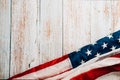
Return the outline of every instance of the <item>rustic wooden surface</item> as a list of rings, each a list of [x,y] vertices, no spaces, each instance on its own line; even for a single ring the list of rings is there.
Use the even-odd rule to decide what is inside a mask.
[[[26,70],[37,65],[69,53],[72,51],[77,50],[84,45],[91,43],[93,43],[98,39],[110,33],[120,29],[120,1],[118,0],[113,1],[107,0],[90,0],[92,1],[86,0],[0,0],[0,79],[6,79],[9,77]]]
[[[11,27],[10,24],[11,20],[10,22],[11,18],[10,20],[11,6],[10,8],[11,3],[10,0],[0,0],[0,79],[4,79],[9,77],[10,71],[10,53],[11,55],[10,50],[10,43],[11,45],[10,40],[10,31],[11,33],[10,28]]]

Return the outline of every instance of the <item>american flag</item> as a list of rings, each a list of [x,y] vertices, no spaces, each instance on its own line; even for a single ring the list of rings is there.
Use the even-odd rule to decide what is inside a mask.
[[[93,80],[99,77],[112,72],[119,71],[120,69],[120,34],[120,30],[110,34],[109,35],[98,40],[93,44],[90,44],[85,46],[81,48],[77,51],[72,52],[59,58],[53,60],[43,64],[41,64],[35,67],[16,75],[9,78],[9,80],[16,79],[34,79],[51,80]]]

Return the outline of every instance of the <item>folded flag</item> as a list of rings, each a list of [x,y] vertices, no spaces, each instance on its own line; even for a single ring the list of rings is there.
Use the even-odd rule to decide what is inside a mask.
[[[92,64],[82,67],[76,70],[78,71],[74,72],[68,76],[62,79],[63,80],[94,80],[103,75],[107,74],[111,72],[118,71],[120,71],[120,53],[115,55],[104,59],[96,62]]]
[[[118,31],[113,33],[107,36],[102,38],[95,42],[97,43],[93,44],[90,44],[83,47],[78,50],[80,51],[75,51],[62,57],[56,59],[46,63],[40,65],[26,71],[11,77],[10,79],[9,77],[9,80],[14,79],[43,79],[58,75],[77,67],[82,64],[90,60],[95,57],[99,57],[99,56],[115,50],[119,48],[120,48],[120,30]]]
[[[77,72],[81,69],[92,64],[102,60],[110,56],[112,56],[116,54],[119,54],[120,50],[120,48],[118,49],[117,49],[113,51],[111,51],[102,55],[101,55],[98,57],[96,57],[92,59],[81,65],[76,68],[70,70],[61,74],[55,76],[45,79],[46,80],[60,80],[68,76],[70,78],[74,76],[75,75],[71,75],[71,74],[75,74]]]

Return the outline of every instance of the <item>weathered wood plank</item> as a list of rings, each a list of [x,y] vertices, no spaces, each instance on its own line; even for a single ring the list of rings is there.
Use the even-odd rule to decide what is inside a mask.
[[[10,0],[0,0],[0,79],[7,79],[9,76],[9,66],[10,52],[10,3],[11,5]]]
[[[38,24],[39,15],[38,17],[39,13],[39,1],[37,0],[12,0],[12,33],[11,38],[12,36],[11,43],[11,70],[10,74],[11,76],[26,70],[29,68],[30,68],[39,64],[40,60],[39,62],[39,43],[36,42],[39,40],[37,40],[39,36],[38,32],[39,26],[38,27],[39,22]]]
[[[113,30],[111,23],[112,23],[111,7],[111,2],[109,1],[91,1],[91,42],[93,43],[100,38],[105,36],[112,32]]]
[[[40,50],[42,62],[45,62],[61,56],[62,54],[62,0],[41,0],[41,21],[40,19],[41,23],[40,21],[41,25],[40,32],[41,33],[40,36]]]
[[[63,0],[63,32],[64,36],[63,34],[64,38],[63,37],[64,45],[64,53],[68,53],[72,51],[77,50],[82,46],[86,44],[90,43],[90,1],[76,0]]]
[[[112,26],[114,31],[119,30],[120,30],[120,1],[118,0],[114,1],[111,1],[112,5],[112,9],[111,7],[112,11]]]

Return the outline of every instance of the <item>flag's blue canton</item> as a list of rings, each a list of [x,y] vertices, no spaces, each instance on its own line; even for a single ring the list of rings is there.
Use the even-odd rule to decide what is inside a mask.
[[[113,33],[105,37],[98,40],[98,42],[97,40],[95,44],[90,44],[83,47],[78,51],[75,51],[69,54],[69,57],[71,61],[73,68],[74,68],[91,59],[98,56],[111,51],[116,49],[120,48],[120,30],[118,31]]]

